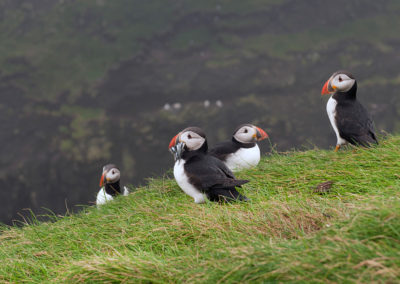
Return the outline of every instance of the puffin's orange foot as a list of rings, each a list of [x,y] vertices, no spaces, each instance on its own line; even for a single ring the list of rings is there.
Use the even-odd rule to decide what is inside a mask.
[[[336,145],[336,147],[334,151],[335,152],[336,152],[340,149],[340,145]]]

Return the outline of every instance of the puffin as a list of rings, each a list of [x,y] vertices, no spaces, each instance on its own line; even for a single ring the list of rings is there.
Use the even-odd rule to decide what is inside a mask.
[[[108,164],[103,167],[102,175],[100,181],[100,189],[97,195],[96,201],[96,205],[99,206],[104,204],[112,200],[116,196],[121,194],[125,196],[129,194],[129,190],[124,186],[121,193],[120,180],[120,170],[113,164]]]
[[[251,124],[243,124],[238,126],[234,132],[231,140],[220,142],[210,149],[209,153],[224,162],[228,166],[231,171],[236,172],[244,169],[248,169],[257,166],[260,160],[260,150],[257,144],[257,142],[268,138],[267,133],[262,129]]]
[[[193,198],[195,203],[204,203],[207,199],[216,202],[248,201],[247,197],[239,193],[236,188],[250,181],[246,180],[237,180],[231,171],[222,161],[215,157],[208,154],[208,146],[206,136],[203,130],[197,127],[188,127],[180,132],[171,139],[169,146],[169,150],[173,153],[175,158],[174,171],[174,177],[179,186],[185,193]]]
[[[378,141],[376,137],[372,119],[365,107],[358,101],[356,96],[357,90],[357,83],[354,77],[350,72],[341,70],[336,72],[327,80],[322,89],[321,95],[332,94],[326,106],[328,116],[337,138],[335,153],[339,150],[341,146],[349,143],[353,145],[368,147],[372,144],[378,144]]]

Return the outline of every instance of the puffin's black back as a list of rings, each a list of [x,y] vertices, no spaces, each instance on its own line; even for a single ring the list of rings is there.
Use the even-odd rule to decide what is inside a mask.
[[[208,198],[212,201],[219,201],[223,200],[226,201],[236,199],[243,200],[247,200],[247,198],[236,191],[235,187],[240,186],[248,182],[247,180],[237,180],[228,167],[219,159],[206,153],[199,152],[187,159],[185,164],[184,169],[189,179],[189,182],[195,186],[199,190],[207,194]]]
[[[255,146],[255,143],[242,143],[238,141],[234,138],[231,140],[218,143],[211,148],[209,152],[209,154],[225,162],[228,156],[228,155],[234,153],[241,148],[251,148]]]
[[[356,145],[368,146],[372,143],[378,144],[372,120],[368,112],[363,105],[356,100],[357,83],[355,82],[352,88],[348,92],[336,93],[332,97],[337,101],[336,110],[336,122],[340,136],[351,144]]]

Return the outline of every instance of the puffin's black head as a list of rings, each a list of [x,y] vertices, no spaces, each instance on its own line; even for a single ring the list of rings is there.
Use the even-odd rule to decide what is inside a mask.
[[[353,87],[356,82],[356,81],[353,75],[349,72],[344,70],[341,70],[334,73],[333,74],[326,82],[323,87],[321,93],[322,95],[340,92],[347,92]]]
[[[172,139],[169,145],[170,151],[175,155],[175,159],[179,159],[184,151],[194,151],[201,150],[205,152],[207,151],[207,142],[205,134],[203,130],[197,127],[188,127],[180,132],[175,136]]]
[[[100,187],[103,187],[104,184],[109,183],[114,183],[120,180],[120,172],[118,168],[113,164],[108,164],[104,166],[103,169],[102,175],[100,181]]]
[[[243,143],[253,143],[268,138],[268,136],[266,132],[262,129],[258,127],[251,124],[243,124],[239,126],[238,126],[234,133],[233,134],[233,138],[237,141]]]

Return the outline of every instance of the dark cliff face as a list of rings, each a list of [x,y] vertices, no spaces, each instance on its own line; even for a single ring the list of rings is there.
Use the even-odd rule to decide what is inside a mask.
[[[334,145],[335,137],[325,112],[326,98],[321,98],[320,89],[332,72],[344,68],[352,71],[359,83],[359,98],[371,112],[378,130],[398,131],[400,106],[398,97],[400,52],[400,36],[394,27],[400,25],[400,5],[395,1],[336,1],[332,2],[283,0],[249,4],[244,1],[176,1],[172,4],[163,0],[141,1],[37,1],[1,1],[0,6],[0,108],[1,162],[0,221],[9,223],[22,208],[32,208],[36,213],[39,207],[49,208],[57,213],[64,213],[66,205],[87,204],[95,198],[102,166],[110,162],[118,164],[122,171],[122,183],[135,184],[144,183],[144,178],[162,174],[172,165],[172,158],[168,152],[168,143],[173,134],[189,125],[199,125],[206,130],[210,144],[228,138],[238,124],[253,123],[266,129],[278,150],[314,145],[325,147]],[[260,143],[265,153],[271,147],[266,143]],[[170,110],[162,109],[166,103],[172,105]],[[223,103],[222,108],[216,105],[217,99]],[[206,100],[210,101],[210,107],[203,106]],[[182,107],[173,106],[178,101]]]

